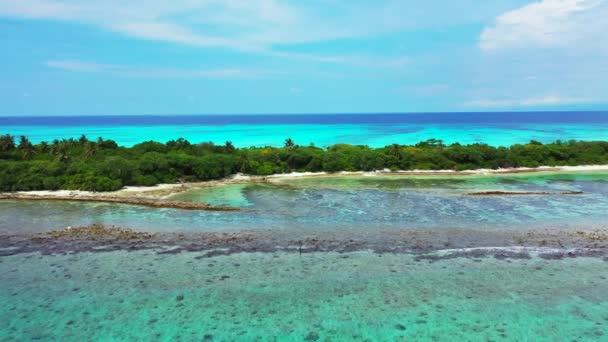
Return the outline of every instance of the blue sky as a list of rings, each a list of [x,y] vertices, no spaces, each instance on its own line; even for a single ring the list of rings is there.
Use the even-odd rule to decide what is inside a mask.
[[[186,114],[473,111],[608,109],[608,0],[457,0],[310,0],[306,1],[282,0],[131,0],[0,0],[0,115]]]

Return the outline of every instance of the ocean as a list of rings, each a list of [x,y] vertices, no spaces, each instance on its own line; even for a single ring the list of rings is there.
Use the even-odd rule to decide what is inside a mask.
[[[608,140],[608,112],[494,112],[489,113],[416,113],[394,114],[331,114],[257,115],[125,116],[116,115],[104,116],[0,117],[0,134],[25,135],[35,142],[66,138],[77,138],[84,134],[92,139],[99,137],[116,140],[120,145],[129,146],[148,140],[164,142],[173,139],[184,138],[194,143],[210,141],[220,145],[228,141],[239,147],[264,146],[281,146],[286,138],[290,137],[302,145],[314,144],[323,148],[338,143],[362,144],[377,147],[395,143],[412,144],[432,138],[440,139],[447,143],[485,143],[496,146],[504,146],[536,140],[543,142],[551,142],[557,140]]]
[[[268,183],[248,183],[196,188],[173,195],[166,199],[242,207],[242,211],[224,212],[150,208],[113,203],[2,200],[0,208],[0,341],[482,341],[605,341],[608,335],[608,171],[596,170],[504,174],[442,175],[339,175],[305,178],[287,177]],[[238,146],[280,145],[287,136],[299,143],[327,146],[338,142],[379,146],[395,143],[408,144],[431,138],[463,143],[482,142],[497,145],[563,139],[608,140],[608,112],[560,113],[495,113],[206,116],[0,117],[0,134],[29,135],[34,142],[81,136],[112,138],[126,147],[147,140],[166,140],[184,137],[194,142],[231,140]],[[138,232],[136,239],[96,236],[58,238],[52,231],[72,232],[89,225],[117,226]],[[528,196],[467,196],[473,191],[536,192]]]
[[[241,212],[207,212],[149,208],[118,204],[45,201],[0,201],[0,339],[4,341],[43,340],[77,341],[90,340],[221,341],[454,341],[500,340],[513,341],[605,340],[608,323],[608,259],[605,255],[608,213],[608,171],[587,171],[499,175],[447,176],[362,176],[284,179],[277,184],[237,184],[193,190],[175,195],[172,199],[239,206],[248,210]],[[112,241],[108,244],[75,239],[56,240],[45,233],[53,230],[92,224],[114,225],[152,234],[162,234],[158,243]],[[582,195],[466,197],[465,192],[485,190],[520,191],[583,191]],[[226,241],[209,250],[197,250],[197,242]]]

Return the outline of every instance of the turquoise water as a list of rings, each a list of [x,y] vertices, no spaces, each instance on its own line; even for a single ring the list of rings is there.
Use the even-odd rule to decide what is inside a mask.
[[[45,255],[36,253],[0,256],[0,341],[42,340],[47,341],[125,341],[129,340],[174,341],[567,341],[606,341],[608,337],[608,262],[600,257],[583,257],[549,260],[530,252],[530,258],[506,259],[479,256],[442,259],[418,259],[415,254],[377,254],[369,251],[293,253],[278,251],[263,253],[240,253],[210,257],[203,252],[159,254],[160,249]],[[306,238],[322,232],[346,241],[383,237],[388,243],[402,231],[419,231],[426,241],[458,238],[457,230],[467,236],[536,232],[548,229],[571,232],[588,229],[606,231],[608,219],[608,172],[562,172],[489,176],[424,176],[330,177],[280,180],[275,184],[236,184],[195,190],[175,195],[175,199],[234,205],[251,210],[244,212],[208,212],[159,209],[111,204],[11,201],[0,202],[0,236],[97,223],[158,232],[260,232],[269,237]],[[583,195],[467,197],[464,193],[484,190],[523,191],[584,191]]]
[[[211,141],[220,145],[229,140],[239,147],[260,146],[280,146],[287,137],[291,137],[299,144],[305,145],[312,143],[322,147],[340,143],[363,144],[375,147],[385,146],[393,143],[412,144],[432,138],[441,139],[448,143],[459,142],[464,144],[481,142],[497,146],[504,146],[536,140],[543,142],[574,139],[579,140],[608,140],[608,113],[596,112],[569,113],[565,112],[538,113],[435,113],[425,114],[297,115],[203,116],[116,116],[94,117],[40,117],[0,118],[0,134],[27,135],[34,142],[65,138],[78,138],[82,133],[93,139],[99,137],[116,140],[119,144],[128,146],[144,141],[153,140],[163,142],[181,137],[197,143]]]
[[[272,229],[304,234],[308,232],[337,230],[360,232],[407,229],[459,229],[476,228],[500,230],[515,230],[525,228],[603,228],[608,220],[608,172],[583,172],[520,175],[449,177],[440,176],[418,177],[338,177],[283,180],[276,184],[239,184],[200,189],[176,195],[173,199],[196,201],[218,205],[240,206],[251,211],[235,212],[187,211],[171,209],[159,209],[107,203],[5,201],[0,204],[0,232],[23,231],[47,231],[52,229],[91,224],[117,225],[147,231],[187,231],[191,232],[261,230]],[[560,196],[509,196],[477,197],[463,196],[468,192],[493,190],[557,192],[570,191],[584,191],[582,195]]]
[[[537,259],[511,261],[456,259],[432,263],[416,261],[409,255],[378,255],[365,252],[342,254],[329,253],[297,254],[243,254],[197,259],[198,253],[161,256],[151,252],[113,252],[109,253],[47,256],[21,255],[0,258],[0,321],[0,341],[44,340],[49,341],[129,340],[164,341],[515,341],[605,341],[608,337],[608,261],[582,258],[553,261]]]
[[[106,126],[63,127],[49,126],[45,127],[17,126],[0,127],[0,131],[16,135],[28,135],[33,142],[48,141],[58,138],[77,138],[84,134],[91,138],[102,137],[115,140],[121,145],[130,146],[140,142],[151,140],[164,142],[182,137],[192,142],[204,142],[211,141],[217,144],[222,144],[229,139],[236,147],[265,146],[282,146],[284,140],[289,136],[302,146],[313,142],[316,146],[324,147],[339,143],[361,144],[376,147],[383,147],[394,143],[405,144],[412,144],[432,138],[441,139],[448,143],[459,142],[465,144],[481,142],[496,146],[507,146],[517,143],[524,143],[533,139],[543,142],[552,142],[559,139],[566,140],[608,140],[608,125],[567,125],[557,124],[525,125],[514,128],[451,125],[400,125],[387,127],[383,125],[321,125],[304,124],[300,125],[236,125],[214,126]]]

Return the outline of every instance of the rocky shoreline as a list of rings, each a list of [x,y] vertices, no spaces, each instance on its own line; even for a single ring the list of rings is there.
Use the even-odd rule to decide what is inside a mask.
[[[510,259],[527,259],[533,255],[550,260],[578,257],[596,257],[608,262],[608,229],[589,231],[534,230],[523,232],[468,230],[449,230],[433,231],[411,230],[380,232],[374,235],[366,234],[362,236],[351,233],[318,233],[305,236],[296,236],[267,231],[188,233],[149,233],[99,225],[69,228],[46,233],[0,235],[0,257],[28,253],[40,253],[44,255],[95,252],[153,250],[160,254],[175,254],[185,252],[204,252],[196,258],[202,258],[241,253],[263,253],[286,252],[303,254],[318,252],[330,252],[345,253],[363,251],[371,251],[378,254],[391,253],[407,253],[416,255],[417,260],[439,261],[443,259],[492,257],[503,260]]]
[[[542,195],[540,196],[547,195],[582,195],[586,193],[579,191],[552,192],[544,192],[522,191],[485,191],[483,192],[474,192],[463,194],[466,196],[511,196]]]
[[[92,202],[115,203],[142,206],[157,208],[167,208],[189,210],[225,211],[242,211],[243,209],[235,207],[221,206],[214,206],[203,203],[166,200],[157,198],[136,197],[116,196],[90,195],[59,195],[49,196],[18,193],[0,193],[0,200],[21,200],[68,201]]]
[[[43,199],[72,200],[79,198],[102,202],[106,199],[111,201],[135,199],[150,200],[168,200],[173,195],[190,190],[234,184],[267,183],[275,185],[284,185],[283,181],[291,179],[314,178],[386,176],[403,177],[463,177],[497,175],[576,172],[608,171],[608,165],[588,165],[586,166],[543,166],[535,168],[487,169],[479,169],[459,171],[453,170],[399,170],[393,171],[389,170],[365,171],[343,171],[334,173],[320,172],[296,172],[284,174],[276,174],[261,176],[238,174],[222,179],[198,182],[190,182],[167,184],[159,184],[152,186],[128,186],[120,190],[108,192],[95,192],[76,190],[36,191],[4,192],[0,194],[0,199],[14,198],[19,199]],[[510,193],[498,191],[488,191],[485,195],[509,195]],[[580,194],[567,192],[559,193],[537,193],[531,192],[525,194],[559,194],[563,195]],[[476,192],[469,195],[477,195]],[[514,195],[523,193],[512,193]]]

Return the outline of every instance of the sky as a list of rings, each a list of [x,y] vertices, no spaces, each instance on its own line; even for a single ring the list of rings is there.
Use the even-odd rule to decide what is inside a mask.
[[[608,0],[425,0],[129,0],[0,0],[0,115],[228,114],[495,111],[557,110],[605,110],[608,104]]]

